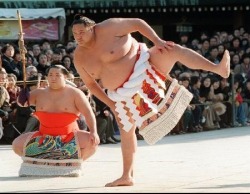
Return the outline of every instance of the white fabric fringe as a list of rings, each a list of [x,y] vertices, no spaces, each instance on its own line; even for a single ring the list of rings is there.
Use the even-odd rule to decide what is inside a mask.
[[[147,126],[142,130],[139,130],[139,133],[143,136],[145,141],[149,144],[152,145],[156,143],[156,142],[160,140],[167,134],[176,126],[183,114],[190,102],[192,98],[193,97],[191,93],[187,92],[187,90],[182,86],[181,85],[180,89],[177,94],[167,111],[156,120]]]
[[[61,176],[66,177],[77,177],[81,176],[81,166],[51,166],[37,165],[26,163],[22,163],[19,172],[19,176],[22,177],[32,176],[39,177],[57,177]]]
[[[116,102],[116,110],[123,126],[123,130],[128,131],[132,128],[133,124],[130,120],[130,118],[127,114],[126,107],[132,113],[132,117],[137,127],[140,129],[142,123],[148,119],[152,116],[159,113],[157,112],[164,107],[167,101],[173,93],[173,91],[176,86],[180,88],[170,105],[166,112],[159,116],[159,118],[155,120],[144,128],[138,131],[144,137],[145,141],[149,144],[154,144],[162,138],[174,128],[179,121],[185,110],[189,104],[193,96],[187,89],[182,86],[179,86],[177,79],[171,79],[171,83],[166,92],[166,86],[164,81],[157,75],[148,61],[150,56],[148,52],[148,47],[144,44],[140,44],[140,48],[141,52],[140,57],[135,64],[134,70],[128,81],[123,84],[123,87],[118,88],[116,91],[108,91],[108,95],[110,99]],[[159,97],[163,99],[161,103],[157,105],[143,92],[142,87],[143,81],[150,85],[159,95]],[[140,96],[152,111],[141,117],[139,114],[140,113],[133,101],[133,96],[137,94]],[[149,71],[157,81],[157,84],[150,78],[146,71]]]

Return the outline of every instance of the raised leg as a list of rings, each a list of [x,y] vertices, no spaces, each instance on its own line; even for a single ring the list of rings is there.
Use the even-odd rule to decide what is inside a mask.
[[[225,78],[229,77],[230,71],[230,56],[228,51],[227,50],[225,51],[222,59],[219,64],[215,64],[210,61],[198,53],[189,48],[183,47],[177,44],[173,44],[172,46],[168,46],[165,50],[161,50],[156,47],[153,47],[149,50],[150,54],[150,61],[152,64],[154,66],[164,74],[168,74],[171,70],[175,63],[178,61],[184,65],[192,69],[199,69],[213,72],[219,75],[224,78]]]

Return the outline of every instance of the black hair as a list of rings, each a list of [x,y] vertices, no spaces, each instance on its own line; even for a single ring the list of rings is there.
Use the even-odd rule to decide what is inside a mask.
[[[66,49],[66,53],[69,54],[74,52],[75,48],[68,48],[70,49]]]
[[[74,17],[74,22],[73,20],[72,26],[78,24],[84,24],[84,26],[94,26],[96,24],[95,21],[92,20],[80,14],[76,14]]]
[[[52,48],[53,54],[57,54],[58,55],[62,54],[62,53],[61,49],[58,48],[54,48],[53,50]]]
[[[199,80],[200,82],[200,77],[198,76],[191,76],[190,81],[190,85],[192,86],[196,84],[196,82],[197,84]]]
[[[37,86],[39,81],[38,78],[38,77],[39,76],[35,75],[30,77],[27,79],[26,85],[29,87],[33,86]]]
[[[184,76],[179,80],[182,81],[189,81],[190,83],[190,78],[185,76]]]
[[[244,53],[241,58],[242,58],[242,62],[245,58],[250,58],[250,54],[248,53]]]
[[[69,72],[63,65],[59,64],[54,64],[56,65],[51,65],[46,71],[46,75],[48,75],[48,74],[50,70],[50,69],[55,68],[56,69],[60,69],[63,74],[64,75],[68,76]]]
[[[50,44],[50,41],[48,39],[44,38],[40,41],[40,44],[38,45],[42,46],[45,42],[46,44],[46,42]]]
[[[6,46],[5,44],[1,50],[2,54],[4,54],[9,47],[13,47],[15,49],[13,45],[9,44],[6,44]]]

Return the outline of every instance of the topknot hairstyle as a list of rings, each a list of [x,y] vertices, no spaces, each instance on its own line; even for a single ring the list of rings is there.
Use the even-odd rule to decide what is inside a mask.
[[[72,26],[78,24],[84,24],[86,26],[94,26],[96,24],[95,21],[92,20],[86,17],[81,14],[76,14],[74,17],[74,22],[73,20]]]
[[[46,75],[48,75],[48,74],[50,70],[50,69],[55,68],[56,69],[60,69],[63,75],[64,75],[68,76],[69,72],[63,65],[59,64],[54,64],[56,65],[51,65],[46,71]]]

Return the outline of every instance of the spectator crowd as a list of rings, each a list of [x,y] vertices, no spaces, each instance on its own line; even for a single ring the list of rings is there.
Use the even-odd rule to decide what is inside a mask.
[[[239,126],[246,126],[250,125],[250,35],[243,26],[230,32],[220,31],[210,34],[202,32],[199,37],[191,38],[191,34],[185,33],[180,33],[178,44],[192,49],[216,64],[219,63],[226,48],[229,52],[231,57],[231,73],[228,79],[223,78],[213,73],[202,70],[191,70],[181,63],[177,62],[170,73],[171,77],[176,79],[193,94],[193,98],[189,106],[184,113],[180,121],[170,134],[188,133]],[[51,42],[46,39],[36,42],[25,42],[27,51],[24,62],[21,55],[17,43],[13,42],[6,43],[0,43],[0,142],[11,143],[15,137],[23,133],[37,130],[39,127],[39,121],[32,115],[36,107],[19,107],[16,101],[20,91],[23,86],[23,77],[25,73],[27,79],[26,85],[30,91],[40,87],[44,88],[48,86],[46,79],[46,70],[52,65],[59,64],[65,67],[69,72],[68,78],[69,84],[82,90],[88,98],[91,105],[96,116],[98,132],[102,144],[109,143],[115,144],[121,141],[114,135],[119,134],[119,127],[111,110],[102,102],[90,93],[79,76],[74,66],[74,50],[76,47],[76,42],[72,40],[65,43],[59,42]],[[82,114],[77,121],[81,130],[88,130]],[[136,133],[138,141],[143,139],[137,128]],[[26,65],[25,72],[23,72],[23,61]]]

